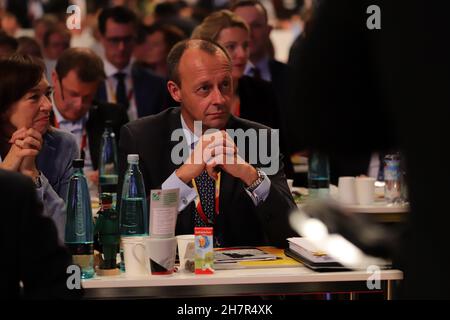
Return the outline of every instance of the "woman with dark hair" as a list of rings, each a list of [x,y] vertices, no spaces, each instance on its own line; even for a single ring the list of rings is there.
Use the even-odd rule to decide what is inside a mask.
[[[38,196],[44,206],[44,214],[52,218],[56,225],[60,241],[64,240],[65,215],[64,202],[70,177],[72,173],[71,161],[80,155],[74,138],[71,134],[49,127],[49,117],[52,106],[50,99],[51,88],[44,76],[44,66],[41,61],[29,56],[16,54],[7,59],[0,60],[0,69],[2,73],[0,80],[0,168],[7,170],[19,172],[31,178],[35,183]]]

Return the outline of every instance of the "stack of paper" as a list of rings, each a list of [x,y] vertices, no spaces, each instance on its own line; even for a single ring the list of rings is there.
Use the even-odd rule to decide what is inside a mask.
[[[266,260],[276,260],[277,258],[276,256],[268,253],[260,249],[253,247],[241,247],[237,248],[223,248],[215,250],[214,259],[214,264],[221,263],[226,263],[242,261],[252,261],[259,260],[257,261]]]
[[[249,269],[272,268],[289,268],[302,266],[302,264],[296,260],[286,256],[283,249],[272,247],[254,247],[252,248],[216,248],[215,256],[219,259],[224,259],[219,262],[215,261],[214,267],[216,270],[231,269]],[[252,256],[246,256],[251,249]],[[232,253],[232,260],[227,260],[231,257],[227,253]],[[239,257],[240,253],[246,255],[245,257]]]
[[[296,259],[301,262],[306,266],[312,269],[317,271],[340,270],[348,270],[337,261],[330,256],[325,252],[319,250],[312,242],[305,238],[296,237],[294,238],[288,238],[289,245],[289,249],[285,250],[286,255]]]

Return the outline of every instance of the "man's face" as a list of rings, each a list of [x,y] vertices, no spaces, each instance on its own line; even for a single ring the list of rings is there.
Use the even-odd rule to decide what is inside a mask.
[[[217,52],[212,55],[196,48],[189,48],[184,53],[179,63],[178,69],[180,77],[181,87],[177,86],[174,82],[169,81],[168,86],[170,93],[175,100],[181,103],[181,111],[184,119],[192,131],[194,121],[202,121],[204,130],[212,128],[220,129],[224,128],[229,118],[230,112],[230,105],[233,93],[232,83],[231,66],[225,55],[221,52]]]
[[[157,31],[147,37],[146,42],[148,46],[147,59],[146,63],[153,64],[164,64],[168,53],[167,46],[164,37],[164,33]]]
[[[257,57],[259,58],[265,55],[267,49],[267,45],[269,38],[271,27],[268,25],[263,12],[259,6],[245,6],[236,8],[234,12],[239,16],[249,25],[251,30],[250,43],[250,58],[251,60]]]
[[[65,119],[72,121],[76,121],[85,116],[89,109],[95,96],[98,86],[98,81],[90,82],[82,82],[74,70],[70,70],[63,79],[60,79],[54,70],[51,76],[54,84],[54,101],[58,110]]]
[[[57,60],[61,55],[64,51],[70,47],[70,37],[66,35],[59,33],[54,33],[52,34],[51,34],[48,40],[48,44],[46,48],[45,49],[45,55],[48,59]]]
[[[135,45],[135,29],[133,23],[116,23],[113,19],[108,19],[106,22],[105,34],[100,37],[105,50],[105,55],[108,61],[118,69],[123,69],[128,65]]]

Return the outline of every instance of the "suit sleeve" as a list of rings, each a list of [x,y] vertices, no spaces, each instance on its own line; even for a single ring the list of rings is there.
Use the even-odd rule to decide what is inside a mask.
[[[290,226],[288,218],[290,213],[297,208],[291,194],[290,193],[283,170],[280,168],[276,175],[270,176],[271,185],[269,194],[265,201],[255,208],[258,214],[265,227],[269,242],[272,245],[283,248],[287,246],[287,238],[298,235]],[[282,162],[280,162],[282,167]]]
[[[61,243],[64,243],[64,236],[66,216],[65,211],[65,202],[55,191],[50,184],[46,177],[41,173],[41,181],[42,183],[41,187],[36,189],[38,198],[43,205],[44,213],[45,216],[51,218],[55,224],[58,233],[58,237]]]

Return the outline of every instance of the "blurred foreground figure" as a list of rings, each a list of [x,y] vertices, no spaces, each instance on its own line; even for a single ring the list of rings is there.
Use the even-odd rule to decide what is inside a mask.
[[[300,148],[318,148],[335,153],[376,151],[396,147],[401,149],[406,159],[407,178],[411,211],[408,217],[406,234],[401,237],[399,256],[395,258],[405,275],[401,293],[403,298],[450,298],[450,282],[448,246],[448,229],[450,218],[445,200],[448,196],[448,184],[450,173],[446,152],[448,141],[448,120],[445,109],[450,103],[450,49],[442,46],[443,40],[448,38],[448,11],[443,4],[427,6],[425,11],[420,1],[344,1],[323,1],[319,4],[303,46],[294,59],[295,73],[291,82],[292,104],[287,118],[290,123],[290,136]],[[370,5],[378,5],[381,13],[381,29],[368,29],[367,22],[373,13],[366,13]]]
[[[58,244],[57,230],[52,220],[41,215],[42,206],[38,201],[33,183],[30,179],[21,174],[0,170],[0,212],[2,216],[0,223],[0,234],[1,242],[0,249],[7,262],[0,264],[0,270],[4,278],[0,283],[0,295],[9,299],[21,298],[34,299],[64,299],[75,297],[80,294],[80,290],[68,290],[66,283],[69,274],[66,273],[67,268],[71,263],[71,258],[67,251]],[[23,283],[23,291],[21,292],[19,282]]]

